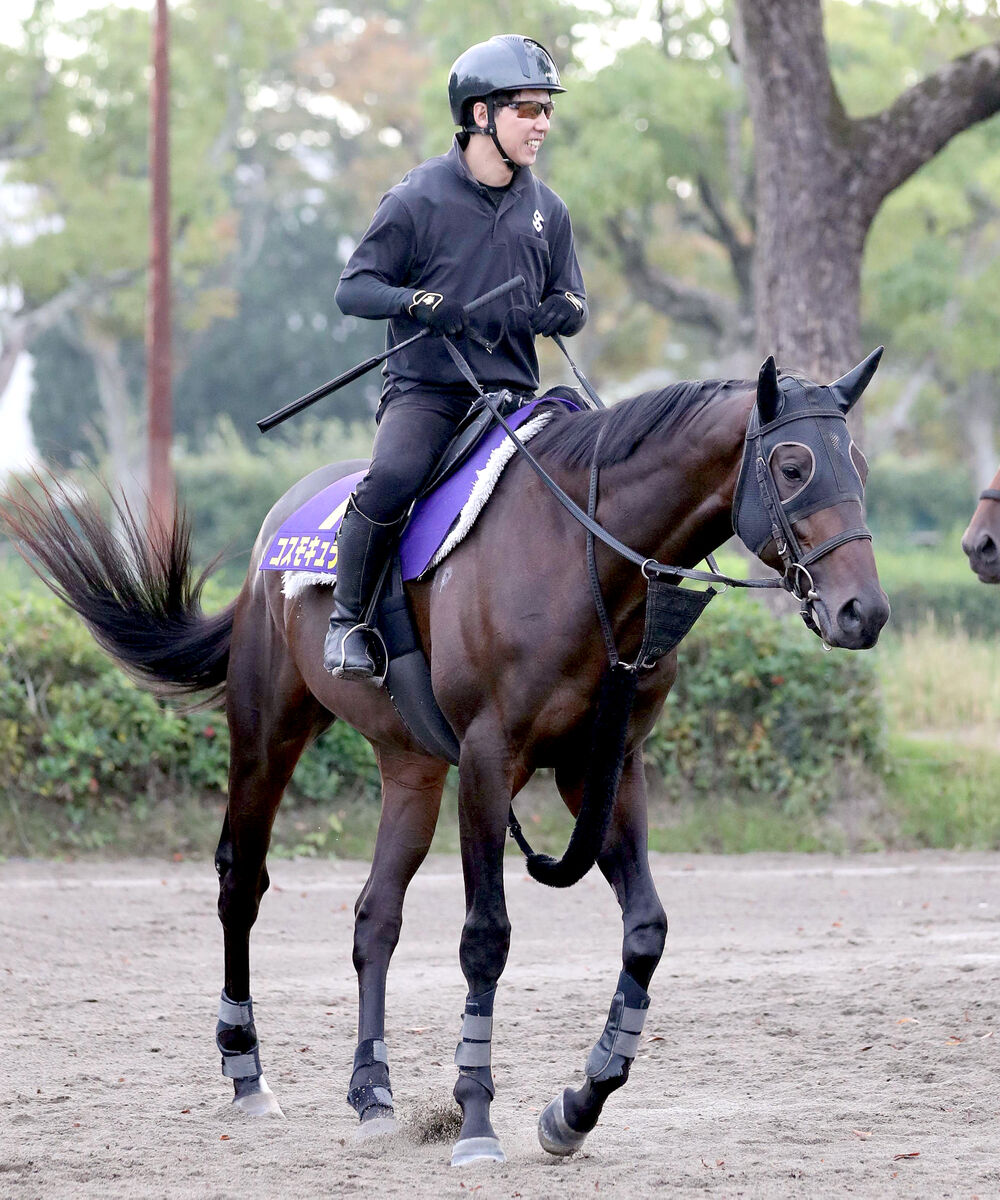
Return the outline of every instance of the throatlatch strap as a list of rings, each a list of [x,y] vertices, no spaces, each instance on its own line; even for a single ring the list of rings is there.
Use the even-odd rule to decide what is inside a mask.
[[[221,1034],[238,1029],[250,1031],[253,1027],[252,998],[239,1002],[231,1000],[223,989],[220,998],[216,1036],[217,1047],[222,1055],[222,1072],[224,1077],[236,1080],[258,1079],[262,1073],[255,1032],[253,1036],[254,1046],[237,1050],[226,1049],[221,1040]]]
[[[471,1077],[484,1086],[492,1097],[495,1093],[491,1069],[491,1043],[493,1023],[493,1007],[496,988],[477,996],[467,996],[462,1028],[462,1039],[457,1046],[454,1060],[461,1074]]]
[[[649,1004],[649,994],[626,972],[622,971],[619,977],[618,987],[612,1001],[604,1031],[588,1057],[585,1070],[587,1077],[596,1082],[627,1075],[629,1067],[637,1052]]]

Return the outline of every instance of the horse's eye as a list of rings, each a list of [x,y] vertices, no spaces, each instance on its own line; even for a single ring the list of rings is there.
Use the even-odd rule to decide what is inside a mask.
[[[802,474],[800,468],[794,464],[787,464],[782,466],[781,470],[785,478],[790,481],[795,482],[802,479]]]

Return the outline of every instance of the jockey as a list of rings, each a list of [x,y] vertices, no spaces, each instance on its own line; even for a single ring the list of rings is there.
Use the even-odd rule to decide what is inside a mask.
[[[438,338],[462,339],[460,348],[485,391],[505,389],[526,398],[539,388],[534,335],[576,334],[589,315],[566,205],[530,172],[551,124],[554,94],[564,92],[552,57],[537,41],[505,34],[473,46],[455,61],[448,84],[452,117],[460,129],[448,154],[425,161],[383,196],[370,225],[342,273],[335,300],[344,313],[372,319],[388,319],[387,348],[426,328],[431,334],[387,360],[370,468],[353,493],[338,534],[334,607],[324,649],[324,667],[338,678],[370,678],[375,670],[363,630],[349,636],[361,624],[400,524],[476,396]],[[469,324],[462,306],[519,273],[524,277],[529,307],[508,309],[503,318],[484,308],[485,333],[493,345],[492,353],[464,335]]]

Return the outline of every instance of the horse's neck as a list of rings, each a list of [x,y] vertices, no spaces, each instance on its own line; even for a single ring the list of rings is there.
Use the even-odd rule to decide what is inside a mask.
[[[755,397],[751,389],[706,406],[679,434],[646,439],[626,461],[601,472],[599,518],[624,541],[643,555],[680,566],[692,566],[732,536],[731,507],[741,461],[749,412]]]

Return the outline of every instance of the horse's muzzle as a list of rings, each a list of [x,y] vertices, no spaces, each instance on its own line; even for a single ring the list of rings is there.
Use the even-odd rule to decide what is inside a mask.
[[[1000,582],[1000,548],[991,534],[986,530],[973,531],[971,526],[962,539],[962,548],[969,560],[971,568],[982,582],[994,584]]]
[[[880,587],[875,586],[842,602],[831,611],[824,602],[821,595],[813,605],[813,616],[821,637],[828,646],[856,650],[872,648],[877,642],[880,633],[889,618],[890,610],[888,599]]]

